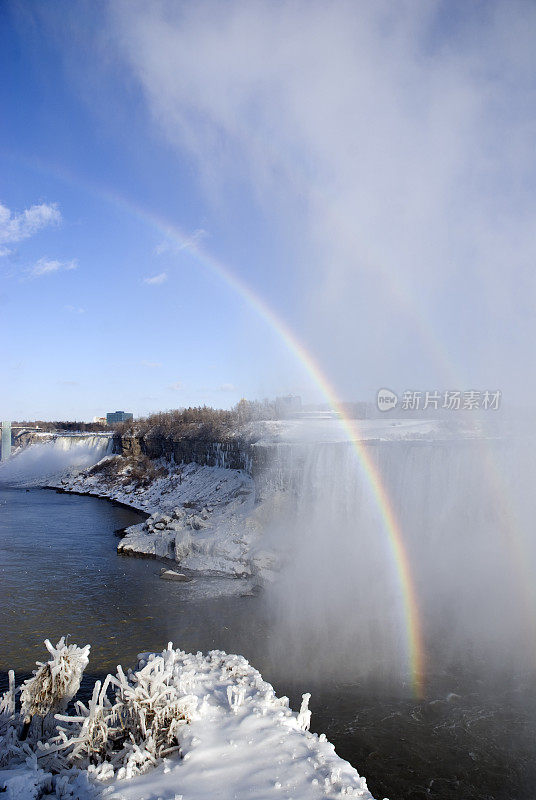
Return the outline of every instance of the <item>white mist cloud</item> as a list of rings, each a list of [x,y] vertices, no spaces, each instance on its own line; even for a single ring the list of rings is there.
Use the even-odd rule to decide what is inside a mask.
[[[32,236],[45,227],[60,224],[62,217],[57,205],[44,203],[34,205],[17,214],[4,205],[0,203],[0,245],[6,245],[17,243]],[[12,252],[10,248],[4,246],[0,246],[0,256],[7,255]]]
[[[67,305],[63,308],[70,313],[77,314],[84,314],[85,312],[85,308],[72,305]]]
[[[170,390],[174,391],[178,391],[182,390],[183,386],[181,382],[176,382],[173,384],[166,387]]]
[[[36,263],[29,273],[33,277],[39,277],[62,271],[71,271],[77,269],[78,265],[75,259],[67,262],[66,262],[53,259],[41,258]]]
[[[162,272],[162,273],[152,276],[144,278],[143,281],[145,284],[154,285],[160,285],[166,281],[168,276],[166,272]]]
[[[518,359],[528,359],[526,343],[536,335],[534,315],[536,242],[531,231],[536,208],[533,152],[536,58],[536,6],[524,2],[444,5],[411,0],[400,2],[254,2],[115,3],[111,12],[120,47],[143,90],[154,121],[178,152],[193,155],[208,187],[222,194],[228,184],[246,186],[276,225],[279,214],[291,219],[296,240],[309,259],[304,291],[311,310],[310,338],[336,375],[353,375],[354,386],[363,386],[363,369],[374,383],[396,380],[405,368],[416,379],[426,375],[427,363],[441,369],[448,360],[462,362],[470,382],[497,383],[501,372],[524,382]]]
[[[235,392],[236,388],[234,384],[230,383],[223,383],[218,389],[222,392]]]
[[[153,362],[145,360],[141,362],[142,366],[143,366],[147,368],[158,368],[162,367],[162,363],[158,362]]]

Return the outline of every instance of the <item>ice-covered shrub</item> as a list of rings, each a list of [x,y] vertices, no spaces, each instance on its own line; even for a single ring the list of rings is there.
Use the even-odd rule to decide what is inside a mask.
[[[37,662],[38,669],[34,671],[33,676],[23,684],[21,692],[21,715],[28,721],[35,715],[44,718],[51,713],[55,713],[64,710],[79,688],[82,675],[89,661],[90,644],[80,649],[77,645],[67,645],[63,636],[55,647],[47,639],[44,644],[52,657],[45,663]]]
[[[15,673],[10,669],[8,688],[0,699],[0,768],[5,767],[9,762],[21,763],[31,755],[31,748],[25,743],[20,741],[18,733],[22,720],[16,710],[16,696],[21,690],[15,686]]]
[[[6,732],[15,714],[15,706],[17,690],[15,686],[15,674],[13,670],[10,670],[8,674],[8,689],[2,696],[0,699],[0,735]]]
[[[67,723],[67,727],[58,727],[58,741],[69,754],[69,760],[80,766],[101,765],[108,761],[114,769],[123,768],[127,774],[133,774],[155,764],[157,760],[178,749],[178,732],[183,725],[190,721],[197,705],[197,697],[184,695],[173,681],[172,671],[166,668],[166,660],[163,654],[152,660],[142,669],[125,674],[119,666],[116,676],[108,675],[102,687],[98,681],[95,687],[92,699],[87,708],[80,702],[75,705],[79,716],[71,717],[57,715],[58,721]],[[115,698],[113,704],[107,697],[107,686],[116,687]]]
[[[80,648],[75,645],[67,645],[63,637],[54,648],[47,639],[45,643],[51,657],[47,663],[38,662],[32,677],[19,688],[15,687],[15,676],[12,670],[9,674],[9,687],[0,700],[0,766],[22,763],[30,758],[36,760],[37,737],[53,732],[55,725],[53,714],[66,708],[69,701],[78,691],[82,674],[88,662],[90,646]],[[33,718],[38,718],[41,722],[31,730],[31,723]],[[20,712],[16,708],[16,697],[20,693]],[[28,733],[32,734],[27,742]]]
[[[37,771],[49,770],[46,774],[60,776],[65,784],[65,774],[77,775],[79,770],[85,770],[98,779],[107,779],[116,774],[120,777],[129,777],[157,764],[160,759],[179,749],[179,730],[193,718],[197,705],[197,696],[184,694],[189,677],[174,674],[175,653],[171,646],[159,656],[153,656],[140,668],[125,674],[119,665],[116,675],[108,675],[102,684],[96,681],[90,703],[75,702],[75,714],[69,715],[62,713],[78,689],[83,671],[89,660],[89,646],[66,645],[63,637],[54,648],[48,640],[44,643],[52,657],[47,663],[38,663],[34,675],[17,690],[13,671],[9,675],[9,688],[0,699],[0,766],[32,763]],[[25,726],[34,717],[50,722],[46,730],[35,731],[24,742]],[[16,710],[16,695],[21,692],[20,712]],[[46,735],[44,741],[38,740],[43,731]]]
[[[108,675],[103,684],[96,682],[91,700],[87,706],[80,702],[75,703],[75,715],[69,716],[57,714],[57,734],[41,747],[40,757],[45,765],[54,772],[73,766],[80,768],[93,768],[95,777],[104,778],[117,773],[119,777],[129,777],[154,765],[163,757],[179,749],[178,733],[181,727],[190,721],[197,705],[197,697],[183,694],[181,683],[173,680],[173,651],[169,648],[161,655],[153,658],[142,668],[125,674],[120,666],[115,676]],[[109,689],[115,690],[114,698],[109,698]]]

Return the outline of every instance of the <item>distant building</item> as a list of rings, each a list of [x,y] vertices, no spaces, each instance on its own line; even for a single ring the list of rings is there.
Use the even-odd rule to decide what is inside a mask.
[[[129,421],[133,420],[133,413],[121,411],[117,411],[115,412],[108,412],[106,416],[106,420],[107,424],[111,424],[116,423]]]
[[[103,424],[107,424],[107,418],[102,416],[95,416],[93,419],[93,423]]]
[[[283,396],[277,397],[275,402],[276,406],[276,412],[278,417],[287,417],[300,412],[302,408],[301,396],[289,395],[287,396]]]

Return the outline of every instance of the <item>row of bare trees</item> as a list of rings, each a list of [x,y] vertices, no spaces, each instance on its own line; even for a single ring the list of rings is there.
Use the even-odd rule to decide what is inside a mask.
[[[14,421],[12,425],[33,428],[39,428],[46,432],[55,432],[59,431],[72,432],[98,432],[105,431],[109,429],[106,424],[91,422],[91,423],[79,421],[49,421],[37,420],[31,421],[25,420],[23,421]]]
[[[231,410],[217,409],[207,406],[200,406],[155,413],[146,417],[117,424],[113,426],[116,431],[123,435],[136,434],[172,438],[193,435],[197,437],[205,435],[209,436],[229,434],[238,427],[252,421],[276,419],[276,410],[274,401],[250,401],[243,399]]]

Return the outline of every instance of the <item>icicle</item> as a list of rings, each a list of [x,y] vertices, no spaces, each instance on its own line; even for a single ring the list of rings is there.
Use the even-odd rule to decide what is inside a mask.
[[[311,712],[308,708],[308,704],[311,697],[311,693],[306,693],[302,695],[302,702],[300,710],[297,719],[297,725],[301,730],[306,731],[310,729]]]
[[[230,708],[236,714],[239,708],[244,701],[245,697],[245,687],[243,686],[229,685],[227,688],[227,696]]]

